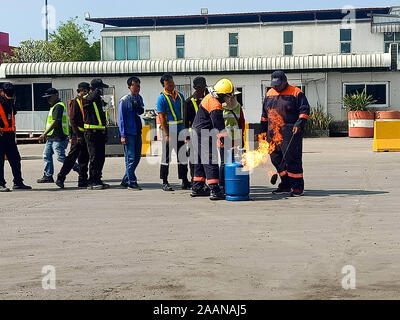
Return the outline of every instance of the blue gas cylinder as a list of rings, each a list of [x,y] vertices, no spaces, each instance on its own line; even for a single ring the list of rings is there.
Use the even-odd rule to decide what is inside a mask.
[[[243,165],[239,161],[235,161],[232,151],[228,151],[228,160],[225,166],[225,186],[226,200],[231,201],[246,201],[250,200],[250,182],[249,171],[243,171]]]

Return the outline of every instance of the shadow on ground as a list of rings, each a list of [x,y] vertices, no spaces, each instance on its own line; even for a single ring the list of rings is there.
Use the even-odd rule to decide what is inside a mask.
[[[306,190],[304,196],[309,197],[317,197],[340,196],[364,196],[379,195],[390,194],[386,191],[379,191],[357,190]],[[279,200],[285,199],[291,196],[289,194],[275,195],[271,192],[275,189],[264,187],[260,187],[256,186],[251,188],[251,200],[256,201]]]

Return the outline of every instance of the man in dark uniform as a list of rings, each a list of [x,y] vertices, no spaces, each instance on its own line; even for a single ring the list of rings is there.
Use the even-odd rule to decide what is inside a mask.
[[[271,88],[267,93],[263,103],[261,125],[263,134],[268,132],[267,140],[271,143],[280,131],[282,135],[281,141],[272,143],[275,149],[270,156],[272,162],[281,178],[281,182],[273,194],[285,193],[290,193],[291,196],[298,197],[304,195],[304,185],[302,161],[302,152],[303,132],[305,125],[310,113],[310,107],[306,97],[300,89],[294,86],[289,85],[284,71],[275,71],[271,76]],[[276,132],[277,126],[280,126]]]
[[[5,159],[6,155],[13,173],[14,181],[13,190],[28,190],[33,189],[29,186],[26,186],[23,182],[21,171],[21,158],[16,144],[15,127],[15,116],[16,112],[15,107],[15,93],[14,86],[10,83],[4,83],[0,90],[0,192],[11,192],[6,186],[6,182],[4,178],[4,169]]]
[[[107,189],[111,186],[102,182],[102,172],[105,161],[105,145],[107,141],[107,122],[106,115],[103,109],[105,103],[102,98],[104,88],[109,88],[109,86],[103,83],[102,79],[92,79],[90,86],[90,93],[83,100],[84,124],[84,136],[87,144],[89,155],[89,171],[88,190],[98,190]]]
[[[57,178],[56,185],[63,189],[66,177],[74,167],[77,160],[79,164],[79,175],[78,188],[88,188],[88,171],[89,155],[84,136],[83,106],[83,98],[89,93],[90,87],[90,83],[83,82],[78,85],[78,94],[76,98],[68,102],[68,111],[71,129],[71,146],[70,151],[64,162],[64,163]]]
[[[224,139],[227,135],[223,115],[223,111],[227,106],[229,101],[237,94],[233,82],[229,79],[221,79],[210,89],[210,93],[202,100],[199,110],[195,118],[193,125],[192,137],[196,161],[193,187],[191,197],[201,197],[210,195],[211,190],[210,200],[224,200],[225,196],[219,185],[219,176],[218,153],[217,147],[223,147]]]
[[[194,171],[194,165],[193,152],[189,152],[193,147],[190,141],[190,133],[192,130],[192,126],[196,115],[199,109],[199,107],[203,99],[208,93],[206,81],[205,77],[196,77],[193,81],[193,87],[194,91],[193,95],[186,100],[184,106],[184,124],[185,128],[188,132],[188,136],[186,140],[187,146],[187,154],[189,157],[189,165],[191,177],[193,183]]]

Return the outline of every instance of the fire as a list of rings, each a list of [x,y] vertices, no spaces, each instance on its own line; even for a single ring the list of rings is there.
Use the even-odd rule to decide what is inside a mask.
[[[255,150],[246,152],[243,156],[242,164],[243,164],[245,170],[251,170],[267,162],[270,154],[275,151],[276,147],[280,145],[283,139],[282,135],[281,130],[284,125],[283,117],[274,109],[270,109],[268,112],[269,125],[268,129],[272,134],[272,139],[269,143],[267,140],[267,134],[265,133],[259,135],[259,147]]]

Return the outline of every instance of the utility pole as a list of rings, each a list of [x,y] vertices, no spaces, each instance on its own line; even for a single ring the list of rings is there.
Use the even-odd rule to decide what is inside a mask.
[[[46,31],[46,41],[50,40],[49,39],[48,17],[48,0],[45,0],[45,15]]]

